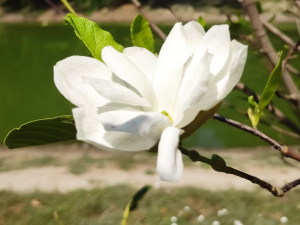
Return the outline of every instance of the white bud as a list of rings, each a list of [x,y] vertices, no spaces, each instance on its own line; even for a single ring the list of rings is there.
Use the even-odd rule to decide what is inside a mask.
[[[173,223],[170,225],[179,225],[177,223]]]
[[[219,221],[215,221],[211,224],[214,225],[220,225],[220,222]]]
[[[190,212],[191,210],[192,209],[188,206],[185,206],[184,209],[185,212]]]
[[[170,220],[172,223],[176,223],[177,221],[177,217],[176,216],[172,216]]]
[[[218,210],[217,213],[218,216],[223,216],[224,215],[222,210]]]
[[[198,216],[197,221],[201,223],[202,222],[205,220],[205,216],[201,214],[201,215]]]
[[[239,220],[235,220],[234,223],[234,225],[243,225]]]
[[[228,213],[228,211],[225,207],[223,210],[222,208],[223,215],[227,215]]]
[[[285,217],[281,217],[280,222],[286,224],[284,223],[288,223],[288,218],[284,216]]]

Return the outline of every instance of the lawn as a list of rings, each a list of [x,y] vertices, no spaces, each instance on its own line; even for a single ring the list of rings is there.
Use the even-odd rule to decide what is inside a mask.
[[[286,216],[289,220],[289,225],[298,225],[300,220],[300,203],[299,190],[290,192],[283,198],[276,198],[268,193],[258,190],[255,192],[233,191],[235,190],[213,192],[205,190],[189,187],[168,190],[158,189],[151,189],[140,202],[139,207],[129,215],[128,225],[167,225],[171,224],[170,219],[173,215],[178,218],[178,225],[200,224],[197,219],[200,214],[204,215],[206,219],[201,224],[206,225],[211,225],[213,221],[217,220],[223,225],[232,225],[235,220],[239,220],[245,225],[279,225],[281,216]],[[136,190],[128,186],[121,185],[102,189],[84,190],[78,190],[66,194],[35,192],[27,194],[19,194],[8,191],[0,191],[0,224],[11,225],[60,225],[54,218],[53,214],[56,210],[64,225],[115,225],[120,223],[126,205]],[[218,216],[217,212],[223,208],[227,209],[229,213],[224,216]]]

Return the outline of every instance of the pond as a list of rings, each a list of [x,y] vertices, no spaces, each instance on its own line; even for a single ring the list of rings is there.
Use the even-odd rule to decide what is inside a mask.
[[[0,139],[3,140],[6,134],[12,129],[26,122],[37,119],[54,117],[61,115],[69,115],[73,107],[57,90],[53,81],[53,67],[56,62],[72,55],[88,55],[82,43],[75,35],[71,27],[63,25],[54,25],[44,26],[40,24],[0,24],[0,100],[1,104],[0,117]],[[210,120],[192,136],[184,141],[184,145],[188,147],[218,148],[237,147],[248,147],[262,145],[266,145],[260,139],[214,120]],[[257,53],[250,49],[247,62],[242,81],[258,93],[261,93],[266,82],[269,74],[263,62],[260,58]],[[237,90],[233,90],[227,97],[218,113],[225,116],[250,125],[250,121],[245,115],[241,115],[238,111],[242,111],[246,112],[248,107],[247,98]],[[102,28],[112,33],[116,41],[126,47],[132,45],[130,37],[129,26],[120,24],[117,25],[101,24]],[[259,129],[263,131],[280,142],[287,144],[299,144],[299,140],[284,136],[271,129],[268,124],[260,124]],[[274,101],[279,108],[295,121],[297,120],[291,111],[288,104],[275,96]],[[296,27],[292,24],[281,25],[282,30],[297,39],[297,32]],[[284,49],[284,43],[272,36],[272,40],[278,50]],[[159,38],[155,36],[155,48],[158,53],[162,42]],[[276,124],[275,120],[266,113],[269,123]],[[166,25],[161,28],[167,32],[172,28]],[[296,67],[300,69],[300,63]]]

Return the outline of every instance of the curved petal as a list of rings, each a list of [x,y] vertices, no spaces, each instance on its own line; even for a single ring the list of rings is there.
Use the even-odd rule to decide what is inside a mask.
[[[208,31],[201,39],[200,42],[196,48],[192,57],[191,61],[185,71],[184,78],[183,78],[181,87],[185,87],[187,83],[197,67],[200,61],[204,55],[207,50],[213,56],[210,67],[210,72],[213,75],[211,79],[223,68],[229,56],[230,50],[230,35],[228,25],[216,25],[211,28]],[[180,87],[179,93],[181,94],[184,90]]]
[[[158,107],[158,112],[165,111],[172,113],[175,102],[175,97],[179,89],[183,74],[184,66],[187,61],[189,57],[190,52],[189,45],[185,36],[184,30],[181,23],[176,23],[167,38],[161,49],[158,57],[157,66],[154,74],[153,79],[152,85],[157,97]]]
[[[131,105],[136,106],[140,106],[148,108],[152,107],[151,106],[149,102],[143,98],[137,95],[136,93],[129,89],[117,83],[107,80],[95,78],[88,77],[84,77],[84,81],[94,87],[97,92],[102,96],[112,101],[113,102]]]
[[[199,23],[195,21],[191,21],[183,26],[183,30],[185,34],[188,44],[189,42],[190,48],[190,56],[191,56],[200,42],[202,37],[205,35],[205,32],[203,28]]]
[[[161,180],[168,181],[176,181],[180,179],[182,175],[183,169],[182,152],[177,149],[179,142],[179,136],[181,132],[181,130],[177,128],[173,127],[167,127],[163,132],[160,140],[158,149],[157,168],[157,172],[159,173]]]
[[[174,121],[173,126],[179,127],[183,127],[193,121],[197,114],[193,115],[188,114],[189,110],[188,109],[198,105],[198,103],[207,91],[210,80],[210,76],[209,69],[210,64],[212,55],[206,51],[203,57],[200,61],[198,65],[185,88],[184,86],[184,91],[180,96],[178,93],[175,109],[173,113],[174,117],[173,116]]]
[[[247,52],[248,46],[242,44],[234,40],[231,43],[231,60],[227,70],[223,70],[217,76],[223,77],[216,83],[211,83],[207,92],[199,103],[199,107],[201,104],[201,110],[207,110],[211,108],[218,103],[224,99],[234,87],[240,79],[242,75],[246,61],[247,57]]]
[[[102,49],[102,57],[107,66],[121,79],[134,87],[142,96],[144,98],[150,103],[155,110],[156,108],[156,97],[154,92],[146,76],[142,72],[125,54],[121,53],[115,50],[112,46],[108,46]]]
[[[151,52],[144,48],[136,47],[134,47],[124,48],[123,53],[143,72],[143,73],[147,78],[150,84],[152,81],[152,80],[154,72],[157,62],[157,57]]]
[[[160,113],[152,112],[145,113],[138,111],[119,110],[117,111],[113,111],[102,113],[96,116],[96,117],[103,125],[106,131],[122,131],[142,136],[147,134],[151,132],[151,131],[161,133],[163,129],[171,125],[169,118]]]
[[[147,150],[154,146],[158,141],[160,137],[162,131],[167,125],[171,125],[168,120],[165,124],[163,122],[150,124],[148,128],[148,132],[144,133],[144,135],[134,134],[126,132],[120,131],[106,131],[103,125],[97,117],[106,111],[112,111],[114,107],[110,107],[106,110],[106,107],[96,108],[85,107],[83,108],[76,108],[72,110],[75,121],[77,132],[77,139],[84,141],[93,145],[101,149],[109,151],[138,151]],[[126,110],[132,111],[136,111],[136,109],[130,109],[130,108]],[[116,107],[115,110],[124,110]]]
[[[94,106],[96,107],[104,105],[111,101],[99,95],[96,90],[88,84],[84,84],[83,77],[91,77],[100,78],[108,80],[112,80],[113,75],[106,65],[98,60],[89,57],[77,56],[72,56],[58,62],[54,67],[54,81],[56,86],[63,96],[76,106]]]

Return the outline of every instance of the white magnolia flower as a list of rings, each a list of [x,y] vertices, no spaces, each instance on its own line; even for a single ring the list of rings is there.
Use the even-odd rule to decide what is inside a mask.
[[[159,142],[158,149],[157,170],[162,180],[175,181],[181,177],[183,170],[182,153],[177,149],[181,134],[188,136],[213,115],[218,108],[221,101],[233,88],[240,78],[244,68],[247,54],[247,47],[234,40],[230,42],[230,36],[227,25],[214,26],[207,32],[196,22],[192,21],[183,26],[179,23],[175,24],[162,47],[158,57],[144,48],[134,47],[125,48],[122,54],[109,45],[101,50],[104,63],[89,57],[73,56],[58,62],[54,68],[54,81],[59,91],[71,102],[78,107],[73,109],[73,114],[76,124],[78,140],[82,140],[102,149],[110,151],[134,151],[149,150]]]

